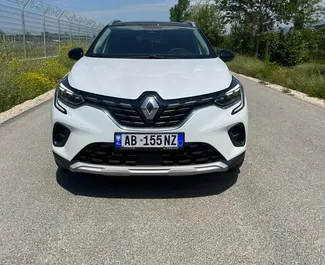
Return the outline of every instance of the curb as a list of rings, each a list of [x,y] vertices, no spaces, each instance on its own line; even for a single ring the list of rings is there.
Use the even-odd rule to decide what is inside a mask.
[[[281,86],[280,85],[272,84],[263,80],[258,79],[247,76],[233,72],[232,73],[240,77],[244,78],[253,82],[258,83],[272,89],[282,93],[285,94],[289,94],[287,95],[293,96],[301,100],[320,107],[325,108],[325,100],[314,97],[311,97],[304,93]],[[288,91],[288,93],[284,93],[283,91]]]
[[[5,122],[29,110],[53,98],[55,90],[56,89],[53,89],[31,100],[26,101],[23,103],[15,106],[9,110],[4,112],[0,113],[0,125]]]

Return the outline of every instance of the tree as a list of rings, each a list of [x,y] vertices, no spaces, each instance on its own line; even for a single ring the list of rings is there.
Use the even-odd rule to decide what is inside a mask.
[[[178,3],[175,5],[169,10],[170,14],[170,21],[180,22],[186,20],[188,20],[190,16],[189,8],[190,6],[190,0],[178,0]]]
[[[264,33],[268,32],[274,29],[277,22],[281,22],[284,20],[282,16],[280,11],[284,10],[283,6],[287,0],[221,0],[216,0],[216,3],[219,9],[224,12],[227,19],[229,23],[233,24],[242,25],[245,33],[250,32],[250,36],[254,39],[255,44],[254,45],[255,55],[258,56],[260,48],[260,42],[263,37]]]
[[[234,25],[239,38],[243,37],[242,45],[247,41],[248,35],[254,42],[254,48],[253,48],[255,56],[259,55],[261,48],[261,42],[267,38],[267,33],[274,31],[275,27],[279,24],[293,22],[295,29],[303,29],[308,24],[317,21],[317,15],[324,11],[324,7],[322,6],[323,0],[215,0],[218,7],[224,12],[225,16],[232,25]]]
[[[287,6],[288,10],[286,12],[290,18],[291,18],[294,25],[294,28],[300,30],[304,28],[307,24],[318,22],[321,15],[321,12],[324,11],[324,7],[322,5],[323,0],[291,0]]]
[[[210,41],[212,45],[216,46],[221,43],[221,38],[226,32],[225,28],[226,22],[219,10],[217,9],[215,4],[211,4],[211,3],[207,1],[205,2],[200,2],[196,4],[190,8],[190,19],[194,21],[199,28],[200,28]]]
[[[286,35],[283,30],[279,32],[269,34],[270,37],[272,37],[272,41],[270,43],[270,61],[275,62],[281,65],[286,66],[294,66],[302,62],[304,58],[306,49],[307,43],[304,38],[303,31],[293,29],[292,27]]]

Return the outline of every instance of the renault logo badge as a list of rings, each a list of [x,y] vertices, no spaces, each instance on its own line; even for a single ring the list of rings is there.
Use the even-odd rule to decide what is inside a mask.
[[[147,97],[143,102],[141,106],[141,109],[143,113],[147,120],[153,120],[159,109],[159,106],[156,99],[153,97]]]

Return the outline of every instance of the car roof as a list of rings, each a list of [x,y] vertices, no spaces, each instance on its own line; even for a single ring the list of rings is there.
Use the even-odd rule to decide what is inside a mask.
[[[193,28],[194,26],[195,25],[191,22],[174,22],[156,21],[135,21],[125,22],[119,21],[115,21],[112,23],[108,25],[113,26],[162,26],[166,27],[170,26]]]

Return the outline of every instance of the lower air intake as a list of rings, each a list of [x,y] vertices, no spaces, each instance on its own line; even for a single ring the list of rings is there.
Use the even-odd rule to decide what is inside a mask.
[[[75,162],[83,162],[93,164],[107,165],[136,166],[170,166],[191,165],[211,163],[225,159],[223,157],[216,149],[209,145],[204,143],[186,143],[183,149],[157,150],[116,150],[113,143],[95,143],[89,145],[82,150],[74,159]]]

